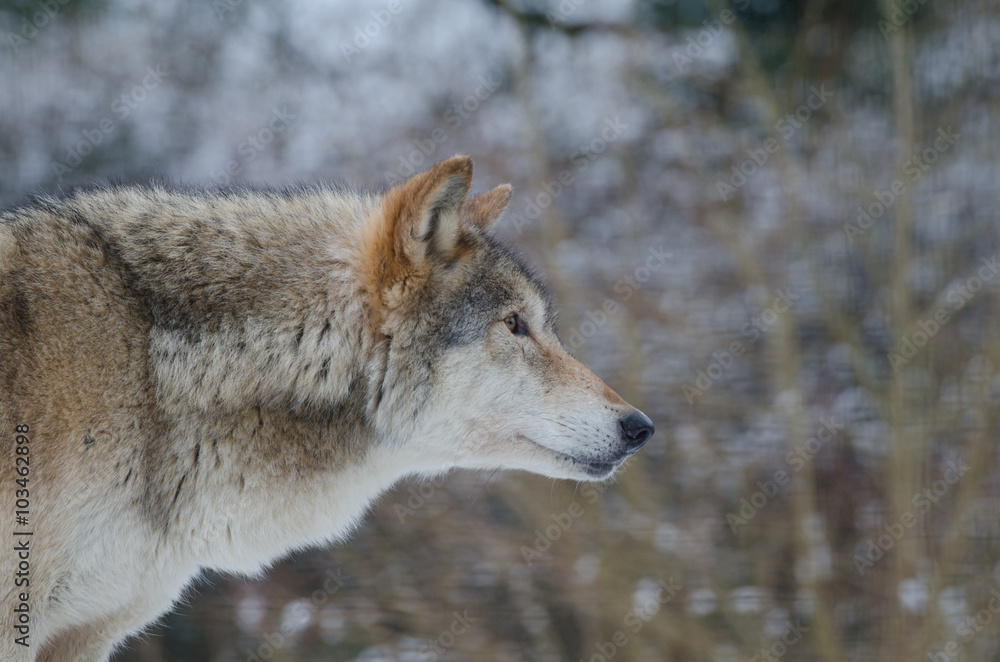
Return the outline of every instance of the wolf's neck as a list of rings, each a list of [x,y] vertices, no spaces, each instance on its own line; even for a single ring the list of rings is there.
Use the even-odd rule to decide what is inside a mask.
[[[370,450],[363,459],[350,463],[339,471],[317,472],[303,478],[281,482],[281,500],[264,485],[248,494],[245,490],[228,498],[218,491],[214,502],[191,511],[204,519],[189,530],[200,534],[180,543],[184,548],[198,555],[197,564],[222,571],[256,574],[290,551],[342,539],[349,535],[379,495],[406,476],[425,471],[440,472],[441,468],[416,453],[384,445]],[[208,531],[207,539],[200,535]]]

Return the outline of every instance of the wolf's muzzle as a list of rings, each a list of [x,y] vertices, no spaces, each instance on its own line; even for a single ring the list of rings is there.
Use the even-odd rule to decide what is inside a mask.
[[[620,425],[622,432],[622,440],[626,447],[628,453],[632,454],[638,451],[648,440],[654,434],[654,427],[652,421],[641,412],[637,410],[633,410],[630,414],[620,419]]]

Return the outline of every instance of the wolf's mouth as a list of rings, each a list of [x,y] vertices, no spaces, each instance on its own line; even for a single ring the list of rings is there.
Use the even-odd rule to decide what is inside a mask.
[[[592,478],[599,479],[607,478],[618,468],[622,465],[627,458],[631,456],[631,453],[627,453],[611,461],[601,461],[590,459],[582,459],[566,453],[552,449],[539,443],[528,437],[519,434],[518,437],[533,444],[558,457],[571,463],[573,466],[581,469]]]
[[[596,462],[584,461],[573,459],[574,463],[583,467],[586,472],[595,478],[605,478],[611,475],[621,464],[625,458],[617,462]]]

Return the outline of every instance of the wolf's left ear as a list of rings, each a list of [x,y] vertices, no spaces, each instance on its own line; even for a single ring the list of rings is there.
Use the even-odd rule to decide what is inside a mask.
[[[473,167],[469,156],[459,155],[445,160],[389,190],[383,198],[379,218],[369,225],[365,236],[366,250],[379,291],[393,290],[401,294],[420,283],[430,272],[434,264],[446,263],[454,259],[462,238],[462,209],[470,187]]]
[[[459,155],[445,160],[391,189],[384,197],[382,207],[383,221],[393,236],[393,258],[408,265],[399,265],[420,269],[432,258],[449,259],[459,242],[461,231],[461,213],[471,182],[473,166],[469,156]]]
[[[466,221],[483,231],[488,231],[493,224],[500,218],[509,204],[513,190],[511,184],[503,184],[491,190],[474,196],[467,201],[464,210]]]

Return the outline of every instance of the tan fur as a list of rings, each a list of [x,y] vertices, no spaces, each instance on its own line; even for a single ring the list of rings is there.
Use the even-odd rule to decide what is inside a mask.
[[[159,187],[96,189],[38,203],[0,215],[0,505],[0,539],[14,540],[15,459],[19,445],[30,449],[30,648],[14,644],[17,560],[6,541],[0,556],[0,659],[15,662],[43,660],[105,661],[114,645],[166,611],[200,567],[254,574],[291,549],[343,538],[375,497],[405,474],[435,474],[453,467],[526,469],[551,476],[584,479],[607,476],[626,454],[614,437],[629,406],[561,348],[540,286],[486,232],[511,198],[507,185],[466,200],[473,170],[469,157],[454,157],[377,197],[318,188],[294,192],[185,193]],[[502,321],[513,313],[528,321],[532,334],[515,337]],[[15,443],[18,425],[28,426],[28,444]]]
[[[513,191],[511,184],[504,184],[490,190],[472,197],[466,203],[466,215],[469,221],[482,231],[488,231],[493,224],[504,212],[509,204]]]
[[[459,201],[452,213],[461,213],[461,202],[465,199],[471,183],[472,163],[468,157],[452,157],[390,190],[383,198],[380,217],[370,228],[366,243],[367,259],[375,268],[369,276],[384,297],[383,302],[393,307],[426,277],[431,262],[425,252],[435,249],[448,259],[455,258],[454,252],[459,248],[458,223],[440,222],[431,212],[447,204],[448,197]],[[430,225],[440,223],[442,227],[454,227],[456,231],[436,238],[435,245],[419,240],[434,230]]]

